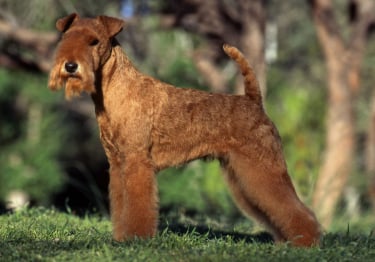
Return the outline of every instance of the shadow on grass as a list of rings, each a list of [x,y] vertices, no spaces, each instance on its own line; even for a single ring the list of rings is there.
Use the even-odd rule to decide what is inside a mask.
[[[219,239],[225,239],[229,238],[236,242],[244,241],[247,243],[274,243],[272,235],[266,232],[261,232],[257,234],[248,234],[218,230],[205,226],[200,225],[196,226],[191,225],[187,225],[176,223],[178,224],[163,224],[159,225],[159,231],[161,232],[165,231],[173,233],[180,235],[190,234],[194,234],[205,235],[208,239],[212,240]]]

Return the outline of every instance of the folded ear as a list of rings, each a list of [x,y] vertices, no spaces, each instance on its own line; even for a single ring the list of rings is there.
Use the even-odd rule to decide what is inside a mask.
[[[120,32],[121,32],[125,24],[126,23],[122,20],[117,18],[106,16],[99,16],[98,18],[99,20],[106,28],[110,38],[114,37],[115,36]]]
[[[65,32],[67,31],[74,21],[79,19],[79,15],[75,13],[73,13],[65,17],[58,20],[57,19],[56,26],[57,30],[64,33]]]

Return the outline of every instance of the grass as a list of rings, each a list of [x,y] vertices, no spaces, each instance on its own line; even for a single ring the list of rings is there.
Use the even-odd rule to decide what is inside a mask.
[[[371,234],[366,235],[347,232],[334,234],[328,234],[324,236],[321,246],[309,249],[293,248],[287,245],[277,245],[267,242],[266,234],[257,236],[236,232],[226,232],[201,226],[193,227],[184,227],[178,224],[171,224],[167,226],[162,226],[161,231],[155,238],[147,240],[136,240],[124,243],[114,242],[111,238],[111,225],[109,219],[96,216],[87,216],[83,218],[51,209],[34,208],[0,216],[0,261],[158,261],[304,261],[375,261],[375,237]]]

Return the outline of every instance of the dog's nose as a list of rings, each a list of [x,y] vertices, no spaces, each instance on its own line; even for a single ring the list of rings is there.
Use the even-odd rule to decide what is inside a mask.
[[[66,62],[65,65],[65,70],[69,73],[75,73],[78,67],[78,64],[74,62],[68,61],[70,62]]]

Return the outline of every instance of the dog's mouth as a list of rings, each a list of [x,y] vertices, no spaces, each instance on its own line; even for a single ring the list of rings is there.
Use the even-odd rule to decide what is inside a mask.
[[[62,72],[60,76],[61,82],[61,87],[66,89],[67,88],[73,84],[75,83],[76,85],[80,80],[80,82],[82,81],[82,77],[77,73],[70,73]]]
[[[61,88],[65,88],[65,95],[67,99],[75,96],[79,96],[81,92],[94,93],[95,91],[95,76],[93,72],[87,68],[72,62],[64,62],[59,65],[54,67],[51,71],[50,75],[49,84],[50,89],[57,90]]]
[[[80,78],[76,75],[70,75],[69,73],[69,75],[65,77],[63,81],[63,85],[65,88],[65,95],[67,99],[70,99],[71,97],[78,96],[83,91],[82,86],[82,82]]]
[[[70,99],[71,97],[78,96],[83,92],[91,93],[95,92],[94,82],[94,78],[93,78],[89,76],[84,78],[80,73],[76,72],[74,73],[67,73],[64,77],[64,79],[65,95],[67,99]]]
[[[69,81],[73,81],[80,80],[83,78],[77,73],[66,73],[68,74],[64,74],[62,75],[62,79],[63,79],[65,83]]]

